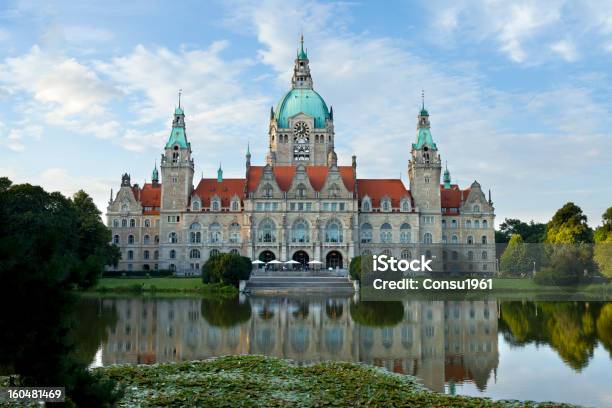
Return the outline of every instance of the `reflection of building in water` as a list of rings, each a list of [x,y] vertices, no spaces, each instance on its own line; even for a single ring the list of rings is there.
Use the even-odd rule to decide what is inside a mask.
[[[242,354],[261,354],[290,359],[303,363],[330,360],[364,362],[383,367],[394,372],[416,375],[431,389],[443,392],[445,382],[473,381],[482,390],[498,365],[497,330],[497,309],[495,301],[409,301],[403,303],[404,316],[395,326],[379,327],[360,324],[351,319],[350,299],[313,299],[260,297],[250,299],[251,318],[239,324],[216,322],[218,326],[211,325],[203,314],[207,304],[197,299],[163,300],[104,300],[109,305],[113,303],[118,313],[118,324],[111,330],[103,351],[103,361],[105,365],[117,363],[146,363],[197,360],[221,355]]]

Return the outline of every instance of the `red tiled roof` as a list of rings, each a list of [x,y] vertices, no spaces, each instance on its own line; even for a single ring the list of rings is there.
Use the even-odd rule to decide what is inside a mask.
[[[392,207],[400,207],[400,202],[403,197],[411,195],[400,179],[358,179],[357,182],[360,201],[366,194],[372,201],[372,208],[380,207],[380,201],[384,196],[388,196],[392,202]]]
[[[282,191],[287,191],[290,187],[296,171],[296,166],[274,166],[273,171],[277,183]],[[320,191],[323,187],[329,171],[328,166],[306,166],[306,172],[312,186],[316,191]],[[251,166],[249,170],[247,191],[251,192],[256,189],[263,173],[263,166]],[[353,184],[354,174],[353,166],[339,166],[338,169],[344,184],[347,189],[352,192],[354,188]]]
[[[450,189],[445,189],[443,185],[441,185],[441,208],[459,208],[462,203],[462,191],[457,184],[453,184]],[[463,202],[467,199],[471,190],[469,188],[463,191]]]
[[[216,195],[221,199],[221,207],[228,207],[231,199],[235,195],[242,199],[244,187],[245,179],[224,179],[220,182],[215,178],[209,179],[201,179],[194,192],[201,198],[203,207],[209,207],[211,198]]]

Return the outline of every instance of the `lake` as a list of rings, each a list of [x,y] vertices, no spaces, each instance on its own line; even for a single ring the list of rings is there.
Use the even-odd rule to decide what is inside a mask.
[[[124,363],[135,364],[197,360],[231,354],[260,354],[290,359],[300,364],[329,360],[369,363],[395,373],[415,375],[429,388],[440,392],[491,397],[497,399],[549,400],[601,407],[612,405],[612,303],[596,302],[422,300],[386,302],[359,302],[350,297],[242,296],[234,300],[213,300],[197,298],[83,298],[77,313],[76,341],[82,356],[92,360],[92,366]]]

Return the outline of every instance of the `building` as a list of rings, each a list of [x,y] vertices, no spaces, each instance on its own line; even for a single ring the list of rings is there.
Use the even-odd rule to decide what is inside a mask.
[[[150,183],[132,185],[129,174],[123,174],[120,190],[110,198],[107,215],[114,242],[121,248],[122,258],[117,268],[124,271],[170,269],[182,274],[197,273],[208,258],[222,252],[232,252],[263,261],[293,259],[305,265],[312,260],[319,260],[328,268],[343,268],[358,254],[382,253],[406,259],[424,255],[434,258],[434,271],[491,272],[495,270],[494,247],[494,210],[490,195],[487,201],[479,183],[475,182],[466,189],[452,183],[448,168],[442,173],[442,160],[430,128],[429,114],[424,104],[417,117],[417,131],[408,162],[409,188],[399,179],[366,179],[357,177],[357,161],[354,155],[350,166],[339,166],[335,149],[334,111],[314,89],[308,59],[302,41],[295,62],[291,88],[271,110],[269,121],[269,149],[264,166],[252,164],[250,151],[246,152],[244,178],[224,179],[221,167],[216,178],[203,178],[194,182],[194,163],[185,125],[185,113],[181,104],[175,109],[171,132],[161,157],[160,170],[155,166]],[[401,140],[398,146],[407,147],[407,141]]]

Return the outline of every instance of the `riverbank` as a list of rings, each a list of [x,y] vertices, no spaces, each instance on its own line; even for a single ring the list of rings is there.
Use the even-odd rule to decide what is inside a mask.
[[[286,360],[260,356],[229,356],[204,361],[163,364],[148,366],[121,365],[97,369],[104,375],[119,382],[125,389],[125,394],[118,405],[123,407],[138,406],[265,406],[278,407],[297,406],[304,407],[327,406],[391,406],[436,407],[569,407],[572,405],[550,403],[536,403],[512,401],[495,401],[485,398],[451,396],[426,390],[414,377],[389,373],[378,368],[362,364],[329,362],[306,366],[295,365]]]
[[[131,278],[123,277],[121,278],[101,278],[93,289],[91,289],[86,293],[125,293],[136,294],[140,293],[155,294],[174,293],[179,294],[183,293],[188,294],[213,294],[233,296],[237,295],[238,291],[235,287],[229,285],[213,284],[204,284],[201,277],[186,278],[180,277],[162,277],[140,278]]]

